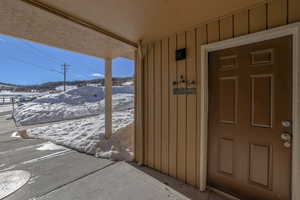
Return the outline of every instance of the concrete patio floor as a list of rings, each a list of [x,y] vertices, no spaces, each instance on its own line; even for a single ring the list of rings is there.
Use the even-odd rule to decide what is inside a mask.
[[[0,119],[0,125],[5,128],[0,127],[0,173],[5,171],[14,170],[24,170],[31,173],[31,179],[26,185],[11,195],[5,198],[5,200],[84,200],[127,200],[139,200],[143,199],[152,200],[176,199],[219,200],[225,200],[212,192],[201,193],[195,188],[185,184],[175,179],[144,167],[140,167],[132,163],[120,162],[114,162],[97,158],[67,149],[41,151],[37,149],[47,141],[39,140],[26,140],[19,138],[11,138],[11,134],[15,129],[10,121],[4,117]],[[7,122],[1,122],[1,119]]]

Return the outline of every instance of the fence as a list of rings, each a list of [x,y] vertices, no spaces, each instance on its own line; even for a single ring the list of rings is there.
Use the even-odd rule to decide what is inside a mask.
[[[17,102],[17,98],[16,97],[8,96],[0,96],[0,116],[4,115],[11,114],[13,115],[15,108],[15,103]]]
[[[15,97],[2,96],[4,97],[0,97],[0,105],[11,104],[14,102]]]

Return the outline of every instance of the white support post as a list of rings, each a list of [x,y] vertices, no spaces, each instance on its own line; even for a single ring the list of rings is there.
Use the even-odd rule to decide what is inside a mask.
[[[105,135],[106,139],[107,139],[111,138],[112,134],[112,59],[109,58],[105,60]]]

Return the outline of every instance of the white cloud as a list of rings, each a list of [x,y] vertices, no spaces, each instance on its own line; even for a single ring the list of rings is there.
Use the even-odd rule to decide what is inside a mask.
[[[97,77],[104,77],[104,74],[98,73],[93,73],[92,76]]]

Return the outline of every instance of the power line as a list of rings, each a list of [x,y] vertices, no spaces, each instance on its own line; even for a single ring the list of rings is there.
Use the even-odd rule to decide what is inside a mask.
[[[29,43],[24,43],[26,44],[31,48],[41,55],[44,56],[48,57],[49,58],[53,58],[50,60],[53,60],[54,62],[54,60],[59,63],[60,63],[60,61],[62,61],[64,64],[65,62],[65,61],[58,57],[54,56],[51,53],[51,57],[50,54],[47,55],[43,53],[40,50]],[[93,71],[98,71],[98,69],[96,69],[97,67],[93,65],[87,63],[83,63],[84,67],[85,66],[92,70],[91,71],[95,72]],[[85,76],[87,78],[91,78],[86,76]],[[57,59],[61,60],[59,61]],[[83,66],[78,66],[81,67]]]
[[[31,49],[31,52],[33,52],[33,51],[40,56],[42,56],[48,58],[48,61],[52,63],[53,63],[54,60],[56,62],[53,64],[60,63],[61,60],[64,64],[66,62],[60,58],[49,54],[42,51],[38,48],[34,46],[28,42],[25,42],[21,44],[24,44]],[[56,72],[60,74],[62,74],[64,73],[54,69],[46,69],[39,65],[33,63],[27,62],[23,60],[14,58],[11,59],[25,64],[35,65],[34,66],[43,68],[45,70],[52,72]],[[88,63],[81,64],[91,69],[91,71],[98,71],[97,67]],[[75,74],[86,77],[86,78],[90,79],[91,78],[87,76],[82,74],[79,74],[71,72],[73,74]],[[12,44],[16,47],[19,48],[20,45],[15,43],[10,43]],[[28,52],[28,48],[24,50],[26,51],[27,50]],[[25,48],[27,47],[23,46],[21,47]],[[50,57],[51,59],[51,60],[49,59]],[[58,61],[59,59],[60,61]],[[82,67],[81,65],[80,67]]]
[[[57,64],[61,63],[61,61],[59,61],[55,58],[51,56],[50,55],[50,54],[47,55],[43,53],[44,52],[39,49],[33,46],[32,44],[28,43],[22,43],[29,47],[33,50],[40,55],[49,58],[47,59],[51,58],[51,60],[57,62]],[[63,60],[62,62],[64,62]]]
[[[45,57],[52,58],[51,60],[55,61],[54,60],[58,63],[61,63],[57,60],[55,59],[59,57],[54,58],[56,57],[53,56],[50,56],[50,54],[46,55],[47,54],[42,53],[42,51],[39,51],[41,50],[37,48],[32,45],[33,44],[27,43],[23,43],[25,44],[36,52],[40,55],[44,56]],[[86,77],[87,78],[91,78],[87,76],[82,74],[78,74],[74,72],[69,71],[69,73],[70,73]],[[65,61],[63,61],[60,57],[59,60],[65,63]],[[90,65],[91,67],[93,66],[91,65]],[[94,68],[93,71],[95,70]]]
[[[30,62],[15,58],[10,57],[6,57],[6,58],[15,62],[19,62],[24,64],[31,65],[31,66],[36,68],[40,70],[48,71],[54,73],[58,73],[60,75],[64,75],[64,72],[59,71],[57,70],[45,68],[43,66],[36,64]],[[81,74],[80,74],[66,70],[66,72],[70,72],[69,73],[78,75],[86,77],[88,79],[92,78],[91,77]],[[65,81],[65,85],[66,85],[66,81]],[[66,78],[64,78],[65,80],[66,80]]]
[[[55,72],[61,74],[63,73],[57,70],[52,69],[44,68],[44,66],[36,64],[26,61],[25,61],[21,59],[9,57],[6,56],[6,58],[8,58],[10,60],[22,63],[28,65],[30,65],[34,67],[39,69],[44,70],[51,72]]]
[[[36,48],[29,43],[30,42],[25,42],[21,44],[25,44],[28,48],[29,47],[41,56],[42,55],[41,51]],[[25,51],[26,53],[28,50],[29,49],[24,46],[18,44],[20,43],[18,43],[13,42],[9,44],[13,44],[16,48],[22,47]],[[47,55],[43,55],[46,56],[48,59],[48,56]],[[49,60],[47,61],[50,61],[52,63],[54,62]],[[54,69],[53,69],[53,71],[58,71]],[[31,52],[33,52],[32,50]],[[60,63],[59,61],[58,63]]]
[[[28,43],[23,43],[25,44],[39,54],[43,56],[45,56],[49,58],[52,58],[50,59],[59,63],[63,62],[64,63],[67,61],[63,60],[59,57],[55,56],[52,54],[46,53],[49,55],[43,54],[46,52],[42,53],[42,52],[44,52],[39,49],[33,46],[32,44]],[[86,63],[82,64],[88,67],[93,71],[96,70],[96,71],[99,69],[96,69],[97,67],[88,63]]]
[[[63,75],[64,73],[65,72],[53,69],[44,68],[44,66],[36,64],[26,61],[16,58],[9,57],[5,57],[8,59],[13,61],[22,63],[28,65],[30,65],[38,69],[47,71],[52,72],[59,73],[57,74]],[[90,79],[90,77],[83,74],[76,73],[71,71],[68,71],[69,73],[77,75],[83,76],[89,79]]]

